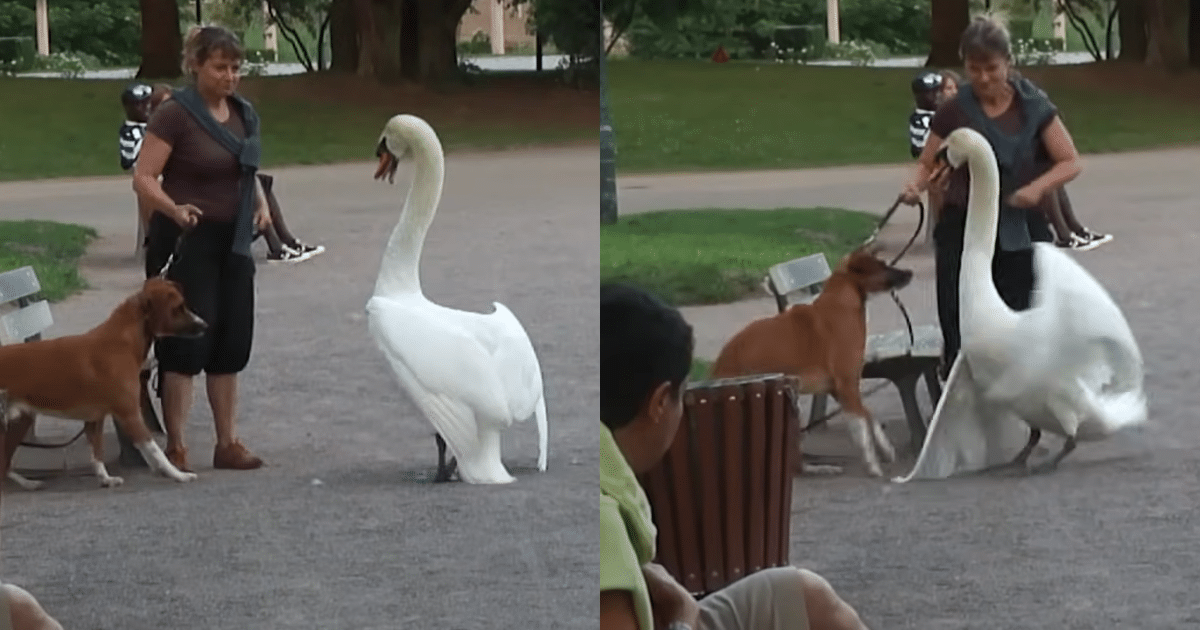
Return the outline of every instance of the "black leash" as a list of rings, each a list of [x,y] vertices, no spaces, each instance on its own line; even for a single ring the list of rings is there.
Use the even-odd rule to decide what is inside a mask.
[[[183,228],[178,236],[173,250],[156,276],[160,279],[165,279],[170,267],[177,262],[181,254],[182,244],[186,235],[189,231],[189,228]]]
[[[909,250],[922,231],[926,214],[924,204],[918,200],[919,216],[918,224],[913,234],[903,248],[887,265],[894,267]],[[897,291],[891,290],[890,295],[900,311],[905,321],[910,344],[907,352],[910,356],[915,345],[915,336],[910,317],[898,295]],[[898,197],[880,220],[872,233],[864,242],[864,246],[873,243],[877,238],[883,227],[887,224],[902,202],[902,198]],[[834,416],[841,412],[840,408],[834,411],[826,413],[823,417],[811,420],[801,431],[802,433],[823,425]],[[885,381],[868,390],[862,394],[863,399],[870,396],[889,384]]]

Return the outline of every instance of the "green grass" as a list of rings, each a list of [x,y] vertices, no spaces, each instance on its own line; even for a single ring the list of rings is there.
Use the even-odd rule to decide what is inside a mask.
[[[865,239],[874,228],[877,218],[865,213],[827,208],[782,208],[772,210],[705,209],[664,211],[629,215],[601,228],[601,282],[620,281],[635,284],[678,306],[730,302],[761,292],[761,281],[770,266],[795,258],[823,251],[832,265]]]
[[[41,296],[52,302],[60,301],[74,293],[88,287],[78,270],[78,262],[92,240],[97,237],[96,231],[89,227],[45,221],[0,221],[0,272],[32,265],[42,287]]]
[[[597,112],[596,93],[536,83],[527,77],[483,77],[477,85],[448,94],[410,88],[376,88],[350,78],[297,76],[244,78],[242,91],[253,101],[263,120],[264,166],[335,163],[345,161],[371,161],[382,125],[394,114],[405,112],[422,116],[434,126],[448,152],[463,149],[497,149],[535,145],[595,141],[596,125],[582,123],[596,118],[580,110],[589,106]],[[127,80],[79,80],[0,77],[0,177],[0,181],[51,177],[116,175],[121,173],[117,153],[117,130],[124,117],[118,97]],[[543,100],[551,111],[529,115]],[[561,120],[553,117],[562,110]]]
[[[617,166],[621,173],[786,168],[908,162],[907,118],[912,108],[909,83],[916,69],[833,67],[729,62],[613,60],[609,65],[609,83],[617,149]],[[1046,90],[1062,112],[1081,153],[1107,152],[1200,142],[1200,103],[1154,92],[1122,93],[1119,81],[1104,81],[1097,68],[1060,66],[1025,69],[1027,74]],[[1176,80],[1197,82],[1194,74]]]
[[[701,359],[693,358],[692,365],[689,375],[689,381],[694,382],[708,380],[711,367],[711,362]]]

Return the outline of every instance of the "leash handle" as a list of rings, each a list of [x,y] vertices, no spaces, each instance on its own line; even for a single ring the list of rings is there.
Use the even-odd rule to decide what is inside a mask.
[[[172,252],[156,276],[160,279],[165,279],[170,267],[179,260],[183,241],[185,236],[190,230],[190,228],[183,228],[177,238]]]

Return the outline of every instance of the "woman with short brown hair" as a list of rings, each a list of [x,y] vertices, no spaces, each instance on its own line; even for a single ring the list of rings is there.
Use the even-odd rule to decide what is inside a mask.
[[[1004,25],[990,17],[976,17],[962,35],[960,49],[968,82],[960,85],[956,96],[941,105],[930,124],[930,132],[921,156],[900,196],[906,203],[915,204],[936,168],[935,161],[946,137],[957,128],[969,127],[985,136],[994,149],[1000,171],[1001,194],[995,255],[991,272],[998,292],[1009,307],[1017,311],[1029,308],[1034,280],[1032,242],[1053,240],[1045,215],[1046,199],[1081,172],[1080,158],[1070,135],[1046,93],[1013,70],[1010,35]],[[944,340],[942,375],[946,377],[960,349],[958,290],[970,180],[968,170],[962,167],[950,174],[934,230],[938,311]]]
[[[180,470],[190,470],[182,432],[192,404],[194,376],[206,372],[206,387],[217,436],[213,459],[214,469],[255,469],[264,463],[237,440],[234,429],[239,377],[250,357],[255,315],[255,265],[249,249],[254,233],[269,223],[269,213],[256,174],[261,151],[258,117],[251,103],[236,93],[244,50],[234,34],[221,26],[193,27],[185,39],[182,64],[191,84],[175,92],[152,114],[137,165],[133,188],[152,208],[145,272],[147,277],[159,274],[178,244],[178,253],[167,269],[167,277],[181,283],[189,307],[208,323],[208,330],[200,339],[165,338],[156,342],[168,458]]]

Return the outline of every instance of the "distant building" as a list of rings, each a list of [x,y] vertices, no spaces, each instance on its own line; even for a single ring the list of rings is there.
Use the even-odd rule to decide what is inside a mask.
[[[503,0],[473,0],[472,7],[464,15],[459,25],[458,34],[458,41],[463,42],[470,41],[478,32],[487,35],[492,44],[492,54],[502,54],[517,47],[532,48],[535,42],[535,36],[527,30],[527,22],[530,15],[530,9],[526,4],[511,10],[506,10],[503,5]]]

